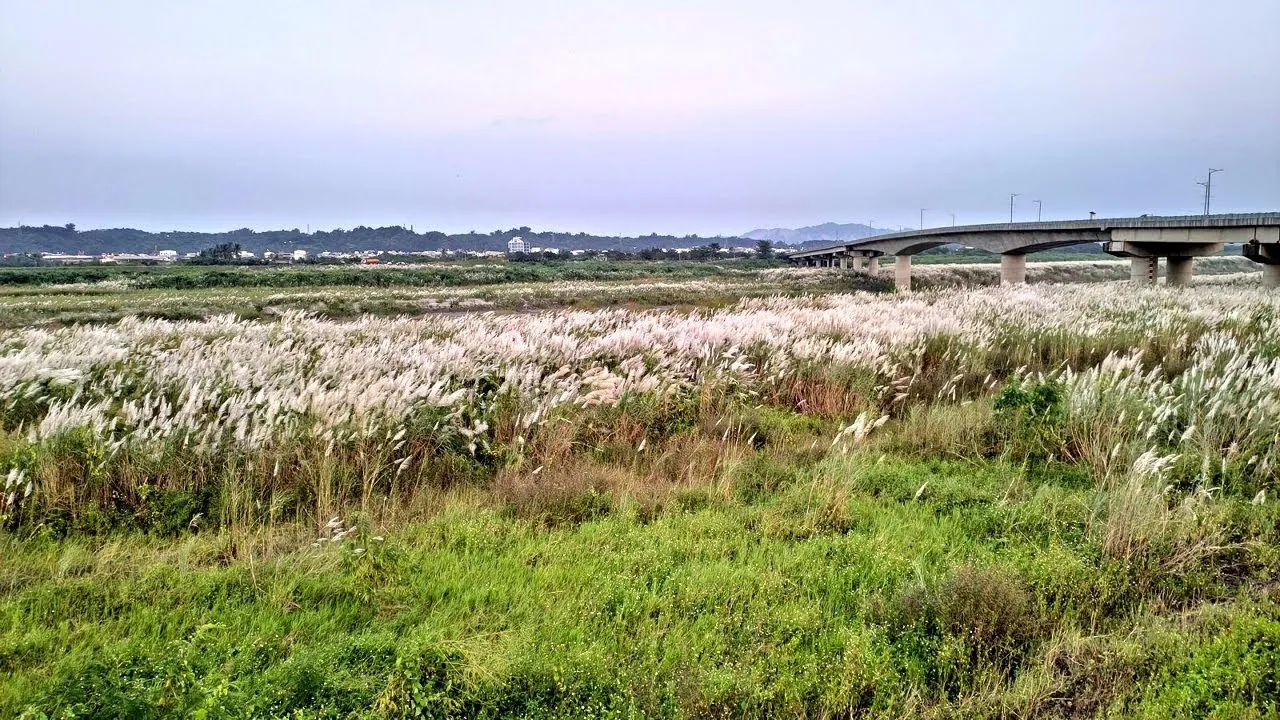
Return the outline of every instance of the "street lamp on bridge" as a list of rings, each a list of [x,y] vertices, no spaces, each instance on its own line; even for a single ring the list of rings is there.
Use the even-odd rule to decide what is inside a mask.
[[[1021,194],[1019,193],[1010,193],[1010,224],[1014,223],[1014,208],[1015,198]]]
[[[1207,179],[1205,182],[1199,182],[1197,183],[1205,188],[1204,201],[1204,215],[1210,215],[1211,187],[1212,175],[1217,172],[1221,172],[1224,170],[1209,168]]]
[[[926,212],[927,208],[921,208],[919,212],[920,212],[920,222],[919,229],[923,230],[924,213]]]
[[[1037,205],[1037,222],[1041,222],[1042,206],[1042,200],[1033,200]]]

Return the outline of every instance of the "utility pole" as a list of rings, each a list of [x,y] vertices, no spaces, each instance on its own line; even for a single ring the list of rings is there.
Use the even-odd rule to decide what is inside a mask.
[[[1205,187],[1204,202],[1204,215],[1210,215],[1211,191],[1212,175],[1217,172],[1221,172],[1224,170],[1210,168],[1208,174],[1206,182],[1197,184],[1199,184]]]
[[[1014,223],[1014,208],[1015,198],[1021,194],[1019,193],[1010,193],[1010,224]]]
[[[1042,200],[1033,200],[1037,205],[1037,222],[1041,222],[1042,206]]]
[[[920,229],[923,230],[924,226],[923,224],[924,220],[924,214],[928,208],[920,208]]]

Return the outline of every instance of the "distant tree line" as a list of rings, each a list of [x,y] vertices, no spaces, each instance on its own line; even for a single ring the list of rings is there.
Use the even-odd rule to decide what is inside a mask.
[[[7,253],[27,253],[50,252],[97,255],[107,253],[135,253],[169,249],[184,254],[230,243],[257,254],[270,250],[283,253],[303,248],[313,254],[324,252],[354,252],[376,250],[415,252],[431,250],[458,251],[506,251],[509,239],[522,237],[528,246],[572,250],[614,251],[632,253],[651,248],[665,249],[701,246],[716,243],[725,246],[751,246],[755,242],[735,237],[700,238],[696,235],[601,236],[584,233],[536,232],[527,226],[484,233],[447,234],[439,231],[418,232],[403,226],[341,228],[307,233],[297,229],[258,232],[248,228],[216,233],[175,231],[154,233],[130,228],[77,231],[73,223],[64,226],[42,225],[0,229],[0,251]]]
[[[508,259],[515,262],[558,261],[587,260],[601,258],[612,260],[643,260],[647,261],[678,260],[707,261],[721,259],[741,259],[745,258],[766,259],[773,258],[772,244],[763,240],[758,242],[755,249],[747,251],[734,249],[726,250],[718,241],[689,248],[683,252],[668,248],[652,247],[630,252],[615,250],[586,250],[576,254],[568,250],[514,253],[508,255]]]

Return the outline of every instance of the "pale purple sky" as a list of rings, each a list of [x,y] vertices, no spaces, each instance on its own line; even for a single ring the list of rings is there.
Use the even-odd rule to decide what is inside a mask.
[[[410,224],[454,232],[516,226],[592,232],[733,234],[757,227],[876,220],[878,226],[916,225],[923,206],[927,225],[1007,219],[1009,192],[1020,192],[1018,217],[1034,220],[1034,199],[1043,199],[1045,218],[1201,211],[1200,180],[1209,166],[1226,169],[1214,177],[1214,211],[1280,210],[1280,0],[1048,2],[755,2],[747,0],[360,2],[353,0],[136,0],[0,0],[0,225],[76,222],[81,228],[127,226],[158,230]]]

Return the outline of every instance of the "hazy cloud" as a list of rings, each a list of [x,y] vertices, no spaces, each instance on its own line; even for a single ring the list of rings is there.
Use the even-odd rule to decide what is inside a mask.
[[[923,206],[934,223],[993,220],[1007,213],[1008,192],[1044,201],[1045,216],[1197,212],[1201,199],[1195,181],[1209,165],[1227,169],[1214,180],[1216,210],[1280,209],[1280,46],[1272,36],[1280,21],[1276,0],[1226,2],[883,3],[869,2],[591,2],[587,0],[352,3],[334,0],[192,2],[0,0],[0,224],[45,222],[201,229],[406,223],[455,231],[521,225],[592,231],[730,233],[757,227],[875,219],[882,225],[914,225]]]

